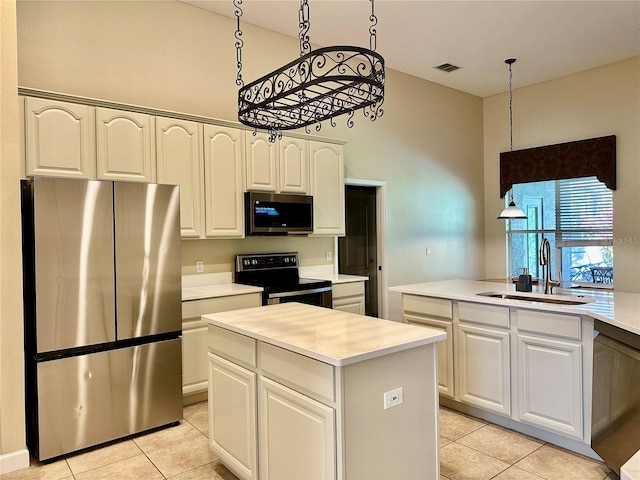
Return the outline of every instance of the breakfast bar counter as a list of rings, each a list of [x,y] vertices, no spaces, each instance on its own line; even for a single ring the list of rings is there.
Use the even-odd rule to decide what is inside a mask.
[[[241,478],[253,479],[300,478],[383,478],[387,479],[438,478],[438,396],[436,372],[436,342],[447,338],[443,332],[297,303],[280,304],[205,315],[201,318],[208,324],[209,398],[210,446],[228,468]]]

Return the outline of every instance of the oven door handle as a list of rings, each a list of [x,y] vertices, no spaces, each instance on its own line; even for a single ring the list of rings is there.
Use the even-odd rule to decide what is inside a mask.
[[[328,292],[332,291],[332,286],[325,287],[321,287],[312,289],[304,290],[300,290],[285,292],[270,293],[268,296],[269,299],[276,298],[281,298],[297,296],[309,294]]]

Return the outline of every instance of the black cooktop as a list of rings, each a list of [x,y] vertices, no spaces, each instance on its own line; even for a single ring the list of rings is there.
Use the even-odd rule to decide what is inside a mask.
[[[264,287],[265,292],[285,292],[320,288],[331,286],[331,281],[327,280],[304,278],[299,278],[299,258],[297,253],[277,253],[273,254],[263,254],[235,255],[235,283]]]

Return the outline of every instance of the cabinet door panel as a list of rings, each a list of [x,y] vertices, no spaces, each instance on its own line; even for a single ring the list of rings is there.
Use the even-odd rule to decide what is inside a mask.
[[[343,147],[339,145],[327,144],[315,141],[310,141],[310,163],[311,193],[314,197],[314,235],[345,235],[345,200]]]
[[[243,213],[242,163],[242,132],[236,129],[212,125],[205,125],[204,129],[205,143],[205,165],[204,169],[205,177],[205,224],[207,237],[240,237],[244,236]]]
[[[519,419],[524,422],[534,424],[567,436],[582,439],[583,435],[582,374],[581,364],[582,348],[580,344],[561,341],[555,341],[543,338],[518,334],[519,388]]]
[[[335,410],[266,378],[260,376],[260,413],[259,417],[260,433],[260,477],[267,479],[336,479],[336,427]]]
[[[461,401],[470,404],[507,415],[511,415],[511,399],[509,331],[459,324],[457,330],[459,369],[459,396]]]
[[[207,391],[208,383],[208,373],[207,364],[205,360],[207,356],[207,324],[200,321],[183,323],[182,347],[182,368],[183,396]]]
[[[257,442],[256,401],[256,374],[223,359],[209,352],[209,442],[212,449],[220,458],[226,466],[242,478],[251,479],[257,478],[256,461]]]
[[[308,141],[296,138],[290,138],[285,136],[280,140],[279,147],[279,191],[283,193],[291,193],[308,194],[309,188],[309,156]]]
[[[95,111],[93,107],[77,104],[34,98],[25,98],[25,108],[26,174],[30,176],[37,175],[95,179],[96,173],[95,139],[94,134]]]
[[[264,133],[258,133],[254,135],[250,132],[244,132],[245,142],[246,178],[246,190],[253,191],[259,191],[276,192],[277,174],[277,143],[269,143],[269,135]]]
[[[442,330],[446,332],[447,336],[446,340],[437,343],[437,353],[438,359],[437,363],[438,375],[438,383],[439,393],[447,397],[454,398],[454,392],[453,327],[452,321],[445,321],[421,316],[404,314],[404,322],[409,324],[414,325]]]
[[[105,108],[96,108],[97,170],[98,179],[155,182],[155,163],[151,160],[154,156],[152,138],[153,134],[152,119],[150,115]]]
[[[157,177],[159,183],[176,184],[180,186],[180,209],[181,237],[199,237],[202,233],[202,146],[200,128],[199,123],[160,117],[156,117],[156,126]]]

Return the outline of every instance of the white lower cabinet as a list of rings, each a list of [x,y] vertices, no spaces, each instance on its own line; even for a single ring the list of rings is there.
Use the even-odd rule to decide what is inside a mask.
[[[581,367],[582,349],[579,343],[551,339],[535,336],[518,334],[519,392],[520,403],[519,408],[519,421],[532,424],[569,436],[582,439],[583,435],[582,371]]]
[[[518,309],[514,312],[518,326],[516,367],[518,371],[518,420],[565,436],[589,441],[584,434],[584,425],[591,422],[591,418],[584,418],[584,400],[590,397],[590,392],[584,392],[583,361],[583,349],[582,340],[592,342],[591,335],[583,335],[581,317],[577,316]]]
[[[403,315],[405,323],[444,330],[447,334],[447,339],[438,343],[438,376],[439,392],[445,404],[467,412],[466,405],[505,417],[505,426],[512,428],[512,421],[520,422],[525,433],[535,435],[535,429],[553,434],[561,446],[568,439],[589,445],[591,438],[591,375],[593,322],[588,318],[577,315],[445,299],[403,294]],[[594,412],[595,428],[606,423],[612,409]]]
[[[437,329],[446,332],[448,338],[437,343],[437,371],[439,394],[454,399],[454,347],[452,313],[452,302],[448,300],[410,295],[403,295],[403,313],[404,322],[413,325]]]
[[[226,466],[246,479],[257,479],[256,461],[257,437],[256,410],[256,374],[225,359],[212,353],[208,353],[209,377],[209,443]]]
[[[364,281],[354,282],[338,284],[334,284],[332,288],[332,303],[333,309],[353,313],[364,315],[365,313],[365,300]]]
[[[433,343],[341,366],[337,366],[210,324],[208,328],[210,447],[228,468],[241,479],[297,480],[434,478],[438,478],[437,439],[438,400],[435,385],[435,351]],[[398,387],[404,388],[404,403],[384,410],[383,393]],[[252,396],[256,380],[258,391]]]
[[[458,327],[458,340],[459,376],[458,392],[460,401],[502,414],[511,415],[509,331],[461,324]]]
[[[182,364],[183,398],[184,404],[190,404],[206,399],[208,388],[208,369],[206,360],[207,352],[207,324],[201,320],[201,315],[217,312],[227,311],[260,306],[262,302],[260,293],[245,294],[189,301],[182,302]]]
[[[478,305],[466,302],[458,302],[458,322],[455,330],[456,334],[455,338],[457,363],[457,384],[456,389],[459,401],[508,416],[511,412],[511,379],[510,324],[508,308],[488,305]]]
[[[437,329],[446,332],[447,339],[437,343],[437,362],[438,386],[440,395],[452,398],[454,397],[454,365],[453,360],[454,356],[453,349],[453,326],[452,321],[442,320],[409,314],[404,314],[404,322],[413,325]]]
[[[269,479],[336,479],[336,422],[334,409],[312,399],[265,377],[260,377],[259,383],[260,387],[259,398],[260,413],[259,417],[260,447],[259,460],[260,478]]]

